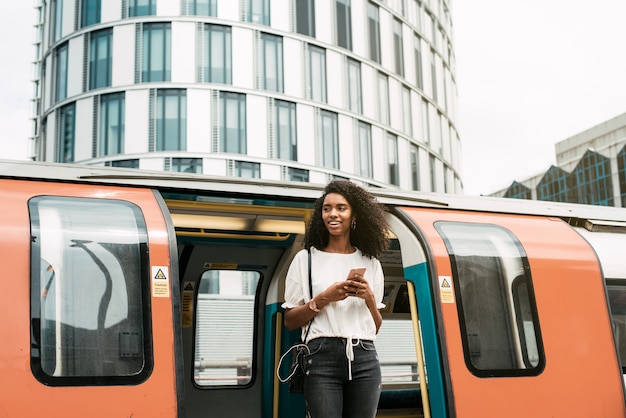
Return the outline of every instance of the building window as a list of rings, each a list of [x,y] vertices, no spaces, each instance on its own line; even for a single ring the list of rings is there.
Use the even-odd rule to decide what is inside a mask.
[[[544,201],[569,202],[575,202],[575,199],[571,199],[571,187],[569,179],[573,178],[567,172],[560,168],[553,166],[551,166],[539,183],[536,188],[537,192],[537,199]]]
[[[277,100],[275,102],[275,127],[276,141],[277,157],[280,159],[296,161],[297,159],[296,109],[295,103]]]
[[[53,386],[136,385],[145,381],[152,370],[152,344],[150,310],[150,279],[146,224],[140,209],[131,203],[118,200],[38,196],[28,202],[31,225],[31,320],[32,328],[30,352],[32,369],[38,380]]]
[[[326,111],[320,111],[321,123],[321,134],[322,156],[322,166],[329,168],[339,169],[339,157],[338,134],[338,114]]]
[[[421,31],[421,26],[422,28],[421,21],[422,10],[421,3],[417,0],[413,0],[414,8],[414,18],[413,23],[415,27],[418,31]]]
[[[269,26],[270,24],[270,0],[247,0],[248,11],[246,21],[254,23]]]
[[[63,11],[63,0],[51,0],[50,10],[52,15],[51,19],[52,23],[51,28],[51,34],[52,42],[55,42],[61,39],[62,35]]]
[[[259,163],[243,161],[235,161],[235,174],[237,177],[250,178],[260,178],[260,165]]]
[[[389,183],[395,185],[399,185],[399,178],[398,155],[398,141],[396,136],[387,132],[387,147],[388,169]]]
[[[626,207],[626,146],[620,150],[617,156],[618,169],[619,187],[621,198],[621,207]],[[626,363],[626,358],[624,358],[624,362]]]
[[[402,87],[403,119],[403,127],[404,133],[408,135],[408,136],[412,136],[412,117],[411,100],[410,89],[405,86]]]
[[[232,84],[232,45],[231,28],[223,26],[207,24],[204,28],[205,44],[205,48],[203,60],[203,66],[204,82],[228,84]]]
[[[206,16],[217,16],[217,0],[187,0],[187,15]]]
[[[430,53],[431,57],[431,68],[432,90],[432,99],[437,102],[438,98],[437,83],[436,62],[436,54],[435,52],[432,48]]]
[[[393,19],[393,31],[394,53],[394,57],[395,71],[399,76],[404,76],[403,48],[402,31],[402,24],[398,19]]]
[[[170,81],[171,77],[171,23],[147,23],[143,25],[143,49],[142,72],[142,82]]]
[[[56,101],[64,100],[67,96],[67,86],[68,64],[68,45],[69,44],[65,43],[56,49],[55,55],[56,63],[56,93],[55,97]]]
[[[157,141],[157,151],[171,151],[186,150],[186,128],[187,122],[186,107],[186,91],[183,89],[158,89],[157,94],[156,125]]]
[[[59,145],[58,162],[65,163],[70,163],[74,162],[75,135],[76,135],[75,128],[76,118],[75,107],[74,103],[62,107],[60,110],[59,123]]]
[[[416,81],[416,85],[419,89],[423,90],[423,74],[421,44],[421,38],[416,35],[414,37],[414,49],[415,59]]]
[[[358,168],[359,175],[370,178],[373,177],[373,172],[371,134],[371,125],[359,121],[358,126],[358,160],[356,165]]]
[[[172,158],[171,171],[175,172],[194,173],[202,173],[203,171],[202,158]]]
[[[111,86],[112,80],[112,29],[105,29],[91,33],[89,57],[89,90],[93,89]]]
[[[288,180],[291,181],[305,182],[309,182],[309,170],[302,169],[290,167],[288,169]]]
[[[325,49],[310,45],[309,46],[310,86],[310,91],[311,99],[316,101],[325,103],[327,99],[326,80],[326,64]]]
[[[429,144],[430,142],[430,132],[429,109],[429,105],[427,101],[423,99],[421,109],[421,118],[422,134],[424,143]]]
[[[580,160],[572,174],[575,178],[574,185],[578,203],[607,206],[613,206],[614,202],[611,176],[610,159],[598,153],[588,150]]]
[[[414,145],[410,145],[410,162],[411,176],[412,190],[416,190],[416,191],[420,189],[419,166],[419,156],[418,147]]]
[[[124,154],[125,98],[125,93],[114,93],[100,96],[100,133],[99,137],[100,141],[99,154],[101,156],[120,154]]]
[[[129,0],[128,13],[128,17],[151,16],[156,15],[156,0]]]
[[[101,17],[101,0],[82,0],[81,7],[81,27],[85,27],[96,24],[100,23]]]
[[[312,37],[315,37],[315,0],[296,0],[296,30],[298,33]]]
[[[431,153],[429,156],[429,163],[430,185],[430,191],[433,192],[437,192],[437,186],[436,165],[436,159]]]
[[[453,284],[458,310],[465,363],[473,374],[480,377],[537,375],[542,371],[545,361],[532,281],[527,256],[521,244],[511,232],[495,225],[448,222],[436,222],[434,226],[444,241],[452,268]]]
[[[260,69],[261,75],[261,79],[263,84],[262,88],[266,90],[283,93],[283,52],[282,37],[263,33],[261,36],[262,50],[262,64]]]
[[[348,66],[348,91],[349,109],[353,112],[358,113],[362,113],[362,100],[361,77],[361,63],[349,58],[347,59]]]
[[[379,7],[368,1],[367,11],[368,19],[369,41],[369,58],[374,61],[380,64],[381,62],[380,31]]]
[[[532,194],[530,188],[516,181],[514,181],[509,187],[506,191],[503,197],[508,198],[522,199],[531,200],[532,198]]]
[[[337,42],[338,46],[351,50],[352,48],[351,23],[351,0],[336,0],[336,24]]]
[[[246,154],[247,150],[246,135],[246,98],[244,94],[225,92],[220,92],[220,140],[221,152],[230,153]]]
[[[390,121],[389,106],[389,95],[388,78],[385,74],[379,73],[378,76],[379,94],[379,98],[378,102],[379,106],[379,118],[381,123],[388,125]]]
[[[110,162],[109,166],[113,167],[126,168],[139,169],[139,159],[124,159],[126,160],[122,160],[112,161]]]

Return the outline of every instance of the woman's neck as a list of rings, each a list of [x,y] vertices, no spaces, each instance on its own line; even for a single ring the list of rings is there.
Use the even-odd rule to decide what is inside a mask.
[[[324,252],[345,254],[349,254],[355,252],[355,248],[348,239],[331,239],[328,244],[323,250]]]

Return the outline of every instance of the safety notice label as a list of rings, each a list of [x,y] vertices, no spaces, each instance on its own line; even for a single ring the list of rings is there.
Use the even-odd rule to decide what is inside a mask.
[[[152,297],[170,297],[169,276],[169,272],[167,266],[152,266]]]
[[[441,303],[454,303],[454,296],[452,282],[452,278],[449,276],[439,276],[439,281],[440,295]]]

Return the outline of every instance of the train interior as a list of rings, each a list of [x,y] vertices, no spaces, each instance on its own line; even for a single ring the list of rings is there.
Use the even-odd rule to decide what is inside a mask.
[[[184,370],[184,408],[188,417],[211,416],[305,416],[302,395],[289,393],[286,383],[280,383],[275,375],[279,357],[300,337],[298,332],[289,332],[283,327],[281,307],[285,274],[292,259],[302,247],[306,222],[312,211],[312,203],[285,201],[256,201],[177,196],[164,194],[164,198],[170,212],[176,233],[180,276]],[[418,368],[418,359],[414,329],[418,329],[416,315],[412,315],[407,281],[403,275],[403,268],[398,239],[394,235],[391,249],[381,257],[385,278],[384,322],[376,341],[383,377],[383,387],[377,417],[423,417]]]

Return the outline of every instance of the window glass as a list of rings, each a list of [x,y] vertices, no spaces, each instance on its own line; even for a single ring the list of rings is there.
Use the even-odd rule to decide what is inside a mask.
[[[419,154],[418,147],[414,145],[410,145],[410,160],[411,178],[412,190],[420,190],[419,164]]]
[[[171,171],[179,172],[192,173],[202,173],[202,158],[172,158]]]
[[[394,50],[394,54],[395,72],[401,76],[405,75],[404,74],[403,51],[402,28],[402,24],[399,20],[395,19],[393,21],[393,32]]]
[[[101,18],[101,0],[82,0],[81,9],[81,27],[84,27],[99,23]]]
[[[326,58],[324,49],[309,44],[310,85],[310,99],[321,102],[326,102]]]
[[[59,133],[58,162],[66,163],[70,163],[74,162],[75,136],[76,136],[75,127],[76,123],[75,104],[71,103],[62,107],[59,113]]]
[[[188,0],[188,15],[211,16],[217,16],[217,0]]]
[[[265,25],[270,26],[270,0],[248,0],[247,7],[248,5],[248,15],[246,20],[253,23]]]
[[[414,38],[414,53],[416,77],[416,85],[419,89],[423,89],[423,76],[421,44],[421,40],[419,36],[415,35]]]
[[[156,124],[157,142],[157,151],[186,150],[186,91],[183,89],[159,89],[157,93],[157,108],[156,112],[157,118]]]
[[[221,111],[220,116],[221,120],[220,125],[220,143],[222,152],[244,154],[247,152],[246,134],[246,96],[243,94],[227,92],[220,92]]]
[[[623,373],[626,373],[626,287],[617,280],[608,279],[607,282],[607,289],[611,312],[611,316],[617,349],[621,362]]]
[[[411,107],[411,100],[410,89],[404,85],[402,88],[403,118],[403,127],[404,133],[408,135],[408,136],[412,136],[412,119],[413,113]]]
[[[171,23],[148,23],[143,25],[143,45],[142,78],[142,82],[166,81],[170,81],[171,75]]]
[[[399,185],[399,177],[398,154],[398,143],[397,136],[387,133],[387,146],[388,154],[387,152],[388,162],[388,169],[389,183],[395,185]]]
[[[353,112],[358,113],[362,113],[362,101],[361,78],[361,66],[360,62],[348,58],[348,91],[349,109]]]
[[[296,107],[295,103],[288,102],[280,100],[275,100],[275,115],[276,119],[275,124],[277,156],[280,159],[290,160],[294,161],[297,160],[297,142],[296,119]]]
[[[151,16],[156,15],[156,0],[129,0],[129,8],[128,13],[129,17],[147,16]]]
[[[51,197],[31,198],[29,205],[32,232],[31,247],[31,329],[31,365],[36,377],[49,384],[121,384],[140,383],[151,370],[150,316],[148,311],[149,287],[146,225],[139,208],[127,202],[98,199]]]
[[[322,155],[322,165],[325,167],[339,169],[339,157],[338,134],[338,117],[336,113],[325,111],[320,111],[321,123]]]
[[[207,24],[204,29],[205,43],[205,48],[203,60],[204,62],[203,67],[204,81],[213,83],[232,84],[232,66],[231,33],[231,28],[223,26]]]
[[[373,175],[372,151],[371,138],[371,126],[363,122],[358,122],[358,160],[357,165],[360,175],[366,177],[372,177]]]
[[[378,74],[379,108],[379,116],[381,123],[385,124],[389,124],[390,119],[389,100],[389,96],[388,77],[384,74],[380,73]]]
[[[288,169],[288,180],[290,181],[309,182],[309,171],[305,169],[302,169],[290,167]]]
[[[51,0],[51,10],[52,16],[51,20],[53,24],[51,26],[52,42],[55,42],[62,38],[63,8],[63,0]]]
[[[261,34],[262,54],[262,64],[260,70],[263,89],[278,92],[283,92],[283,50],[282,37],[263,33]]]
[[[112,161],[109,165],[113,167],[117,167],[128,168],[138,169],[139,167],[139,159],[125,159],[127,160],[122,160]]]
[[[68,63],[68,44],[64,43],[63,45],[59,46],[55,52],[56,62],[56,101],[64,100],[67,96],[67,85]]]
[[[112,155],[119,154],[124,152],[125,97],[125,92],[115,93],[100,96],[100,156]]]
[[[296,0],[296,31],[301,34],[313,37],[315,37],[315,0]]]
[[[239,177],[248,178],[260,178],[260,163],[251,162],[245,161],[235,161],[235,175]]]
[[[368,1],[367,11],[368,19],[369,41],[369,58],[374,61],[380,64],[381,62],[380,34],[379,7]]]
[[[541,338],[528,260],[521,244],[511,233],[503,228],[493,225],[446,222],[437,222],[435,226],[445,242],[452,266],[454,290],[457,302],[466,365],[473,374],[483,377],[521,375],[538,375],[542,370],[545,362],[541,346]]]
[[[337,44],[341,47],[351,50],[352,48],[351,25],[351,0],[336,0],[336,22]]]
[[[112,78],[112,29],[106,29],[91,33],[89,56],[89,90],[93,89],[111,86]]]
[[[207,270],[202,275],[198,286],[196,318],[194,382],[199,386],[224,386],[245,385],[250,384],[253,358],[253,343],[255,295],[260,278],[260,273],[253,271],[225,270]]]

